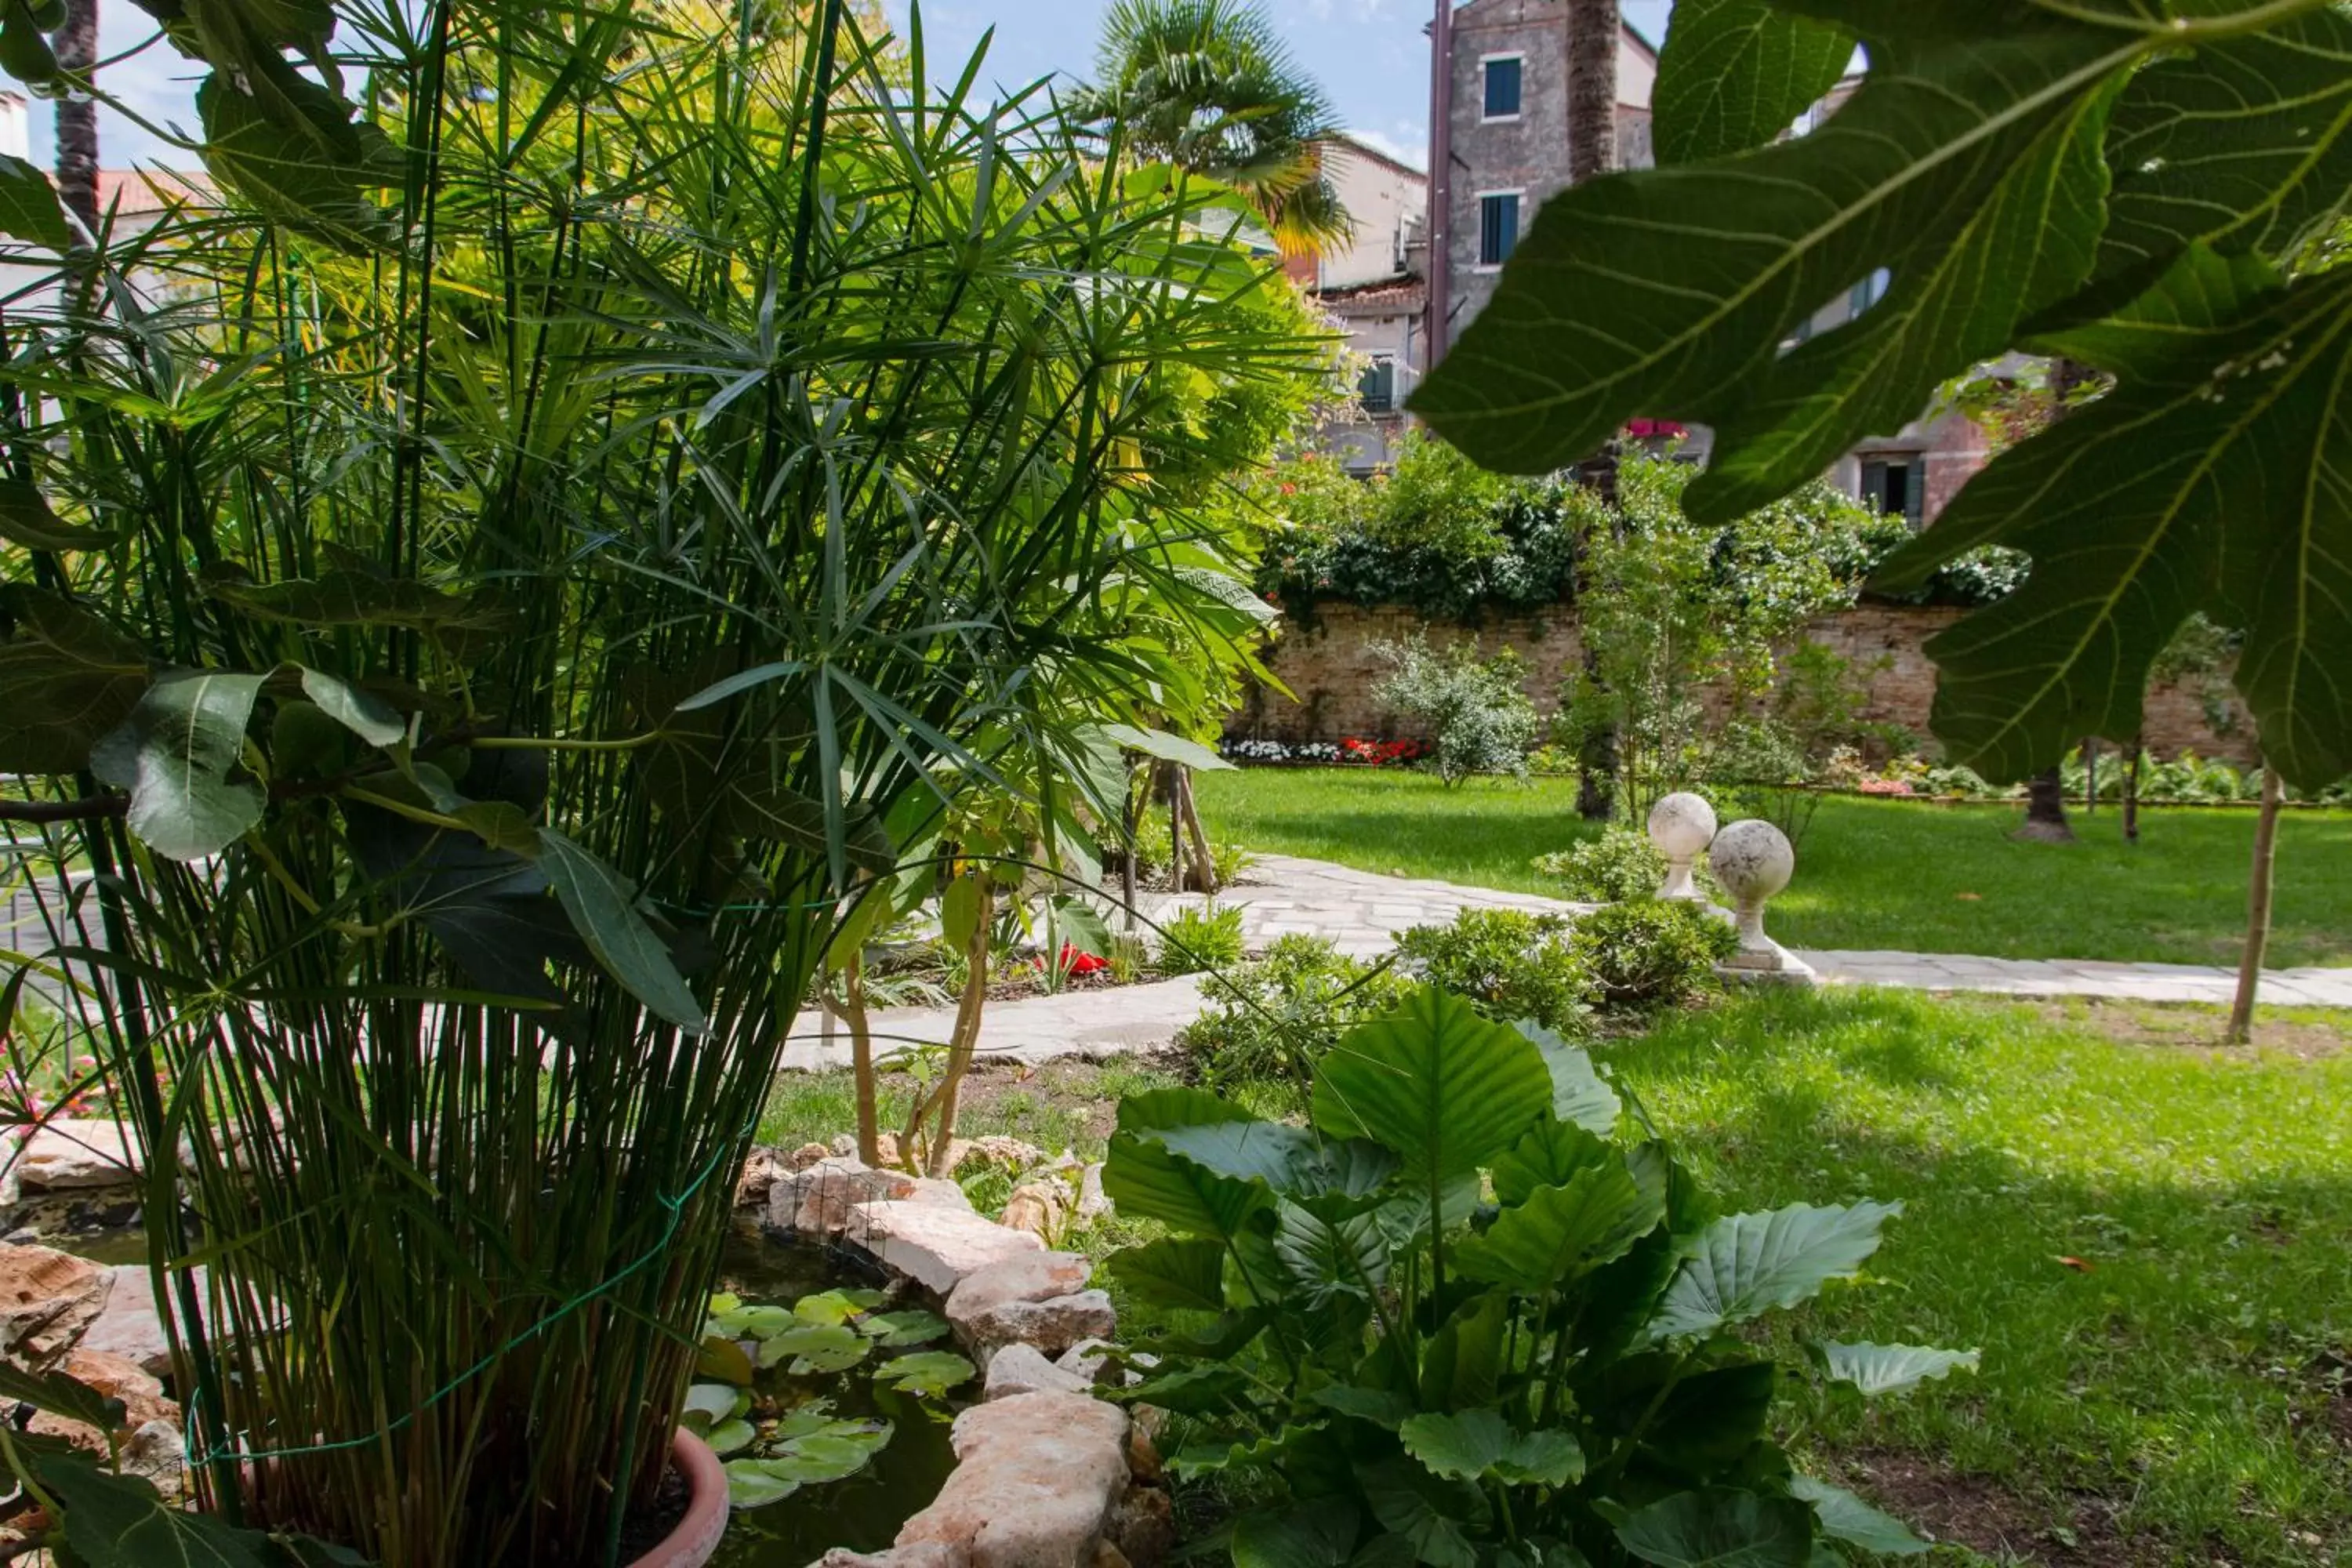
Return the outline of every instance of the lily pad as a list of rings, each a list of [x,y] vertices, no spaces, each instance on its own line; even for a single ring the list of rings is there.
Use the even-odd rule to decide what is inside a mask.
[[[793,1307],[793,1314],[807,1324],[843,1325],[856,1314],[880,1307],[888,1300],[884,1292],[870,1290],[834,1289],[801,1298]]]
[[[919,1310],[868,1316],[856,1324],[858,1332],[875,1340],[885,1348],[904,1348],[928,1343],[947,1334],[950,1326],[943,1320],[931,1313]]]
[[[690,1424],[698,1417],[706,1426],[729,1421],[743,1415],[749,1408],[751,1398],[748,1391],[719,1384],[701,1383],[688,1387],[681,1416]]]
[[[713,1317],[709,1331],[730,1339],[750,1339],[765,1340],[801,1325],[801,1321],[790,1310],[772,1305],[741,1306]]]
[[[922,1352],[895,1358],[875,1370],[875,1380],[919,1395],[940,1395],[977,1375],[977,1368],[964,1357],[947,1352]]]
[[[894,1430],[888,1423],[875,1421],[843,1421],[830,1424],[820,1431],[797,1437],[762,1463],[772,1475],[804,1485],[836,1481],[859,1472],[890,1441]]]
[[[871,1345],[849,1327],[838,1325],[822,1326],[805,1325],[780,1334],[761,1343],[758,1361],[761,1367],[772,1367],[791,1357],[790,1374],[799,1376],[843,1371],[865,1360]]]
[[[757,1430],[750,1422],[740,1419],[729,1419],[712,1427],[704,1439],[716,1456],[725,1458],[749,1448],[757,1438]]]
[[[755,1373],[751,1358],[737,1341],[719,1336],[711,1336],[704,1340],[698,1351],[694,1369],[696,1377],[742,1386],[750,1385]]]
[[[755,1459],[733,1459],[723,1466],[728,1481],[730,1507],[737,1510],[749,1510],[765,1507],[784,1500],[800,1489],[802,1482],[772,1473],[768,1462]]]

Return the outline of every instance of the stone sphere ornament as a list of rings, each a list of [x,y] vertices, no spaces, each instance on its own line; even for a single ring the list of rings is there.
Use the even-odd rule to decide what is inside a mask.
[[[1665,795],[1654,805],[1647,821],[1648,838],[1668,859],[1668,871],[1655,896],[1661,900],[1702,902],[1704,897],[1693,879],[1693,867],[1697,857],[1706,852],[1717,835],[1717,818],[1710,804],[1696,794],[1679,792]]]
[[[1738,950],[1718,971],[1729,979],[1811,984],[1815,972],[1768,936],[1764,931],[1763,915],[1767,902],[1788,887],[1795,870],[1795,852],[1786,835],[1769,822],[1751,819],[1732,823],[1717,835],[1707,854],[1711,870],[1734,901]]]

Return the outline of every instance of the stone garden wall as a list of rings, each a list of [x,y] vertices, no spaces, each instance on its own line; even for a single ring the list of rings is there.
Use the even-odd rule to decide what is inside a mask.
[[[1530,662],[1528,692],[1547,717],[1554,709],[1561,677],[1579,660],[1580,644],[1570,610],[1553,617],[1499,616],[1481,629],[1427,625],[1407,608],[1319,605],[1312,627],[1286,626],[1265,662],[1297,700],[1260,688],[1228,728],[1235,735],[1290,741],[1336,741],[1343,736],[1418,739],[1373,696],[1386,672],[1371,650],[1378,642],[1403,639],[1424,628],[1436,644],[1474,636],[1486,655],[1508,647]],[[1864,720],[1903,724],[1926,740],[1936,675],[1922,645],[1966,613],[1956,609],[1864,605],[1817,620],[1808,635],[1852,660],[1869,684]],[[2252,761],[2252,730],[2234,697],[2219,691],[2220,682],[2198,679],[2153,689],[2147,702],[2148,749],[2166,758],[2185,751],[2242,763]],[[2208,717],[2209,685],[2235,722],[2227,733],[2217,733]]]

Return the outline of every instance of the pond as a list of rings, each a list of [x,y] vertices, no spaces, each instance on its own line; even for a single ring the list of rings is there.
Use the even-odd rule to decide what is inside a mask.
[[[969,1365],[945,1350],[945,1326],[905,1301],[882,1299],[889,1279],[865,1257],[838,1249],[781,1244],[746,1227],[731,1237],[722,1261],[718,1305],[734,1298],[738,1311],[789,1313],[797,1305],[826,1316],[811,1303],[844,1301],[855,1311],[838,1325],[794,1326],[772,1340],[798,1337],[808,1354],[779,1355],[764,1369],[752,1361],[745,1416],[762,1438],[803,1426],[846,1431],[856,1448],[834,1444],[839,1461],[803,1471],[814,1479],[855,1464],[840,1479],[812,1479],[775,1489],[775,1500],[735,1510],[713,1568],[804,1568],[834,1547],[870,1552],[892,1545],[903,1522],[935,1500],[956,1462],[948,1440],[953,1417],[980,1390]],[[144,1232],[120,1230],[53,1237],[53,1244],[99,1263],[142,1266],[147,1261]],[[932,1364],[931,1376],[892,1387],[893,1370],[918,1357]],[[764,1439],[739,1451],[740,1459],[778,1450]],[[856,1360],[839,1350],[854,1336]],[[877,1332],[887,1321],[897,1332]]]
[[[902,1337],[913,1354],[900,1359],[888,1348],[834,1373],[816,1370],[823,1358],[800,1356],[755,1372],[751,1388],[757,1413],[779,1412],[788,1426],[793,1413],[824,1405],[837,1421],[890,1423],[888,1438],[854,1475],[805,1486],[772,1505],[736,1510],[713,1568],[805,1568],[833,1547],[871,1552],[892,1545],[903,1522],[935,1500],[955,1463],[948,1438],[953,1416],[979,1393],[977,1378],[966,1378],[941,1391],[937,1378],[919,1389],[887,1386],[889,1369],[919,1355],[939,1360],[935,1342]],[[746,1303],[803,1304],[847,1290],[863,1302],[887,1279],[862,1257],[835,1249],[786,1246],[745,1230],[730,1242],[718,1289]],[[910,1336],[925,1331],[915,1321],[926,1314],[889,1311],[907,1304],[890,1300],[865,1319],[867,1339],[882,1315],[903,1320]],[[788,1331],[814,1342],[822,1330]]]

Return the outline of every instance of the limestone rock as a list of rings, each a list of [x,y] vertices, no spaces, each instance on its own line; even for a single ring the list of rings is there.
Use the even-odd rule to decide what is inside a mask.
[[[821,1237],[838,1236],[849,1226],[852,1211],[871,1201],[910,1197],[915,1190],[915,1180],[899,1172],[869,1168],[853,1158],[830,1157],[797,1172],[782,1171],[774,1177],[767,1201],[767,1223],[771,1227]]]
[[[1081,1220],[1090,1221],[1112,1213],[1113,1205],[1103,1185],[1104,1164],[1095,1162],[1085,1166],[1081,1174],[1076,1212]]]
[[[33,1129],[21,1143],[13,1164],[21,1186],[27,1193],[131,1185],[140,1180],[141,1165],[128,1128],[112,1121],[59,1119]]]
[[[942,1178],[913,1178],[911,1196],[912,1200],[971,1211],[974,1208],[969,1195],[957,1181]]]
[[[1004,1229],[975,1213],[942,1204],[906,1199],[869,1202],[859,1209],[860,1226],[854,1239],[886,1265],[942,1296],[951,1293],[969,1276],[1025,1252],[1042,1251],[1042,1244],[1032,1235]]]
[[[1120,1363],[1111,1359],[1118,1348],[1110,1340],[1090,1337],[1076,1342],[1056,1358],[1055,1364],[1063,1370],[1076,1374],[1097,1385],[1140,1383],[1143,1375],[1136,1371],[1122,1371]],[[1132,1365],[1150,1366],[1157,1360],[1150,1355],[1129,1352],[1125,1359]]]
[[[1045,1239],[1058,1236],[1067,1229],[1075,1206],[1075,1195],[1066,1183],[1049,1175],[1031,1179],[1016,1186],[1009,1196],[1001,1221],[1006,1227],[1031,1232]]]
[[[1160,1568],[1178,1543],[1170,1494],[1155,1486],[1131,1486],[1117,1510],[1106,1533],[1133,1568]],[[1146,1479],[1138,1473],[1138,1481]]]
[[[994,1169],[1019,1173],[1044,1164],[1047,1157],[1042,1150],[1019,1139],[1004,1135],[985,1135],[969,1140],[955,1140],[950,1146],[950,1171],[960,1176],[975,1170]]]
[[[828,1551],[812,1568],[966,1568],[968,1557],[964,1551],[937,1542],[923,1542],[906,1546],[897,1546],[871,1553],[861,1553],[840,1548]]]
[[[775,1179],[788,1171],[779,1152],[762,1147],[754,1147],[738,1178],[733,1205],[739,1210],[765,1208]]]
[[[79,1341],[103,1310],[108,1301],[109,1271],[86,1260],[46,1247],[0,1245],[0,1351],[27,1362],[46,1361]]]
[[[150,1421],[135,1430],[121,1449],[121,1460],[125,1472],[142,1477],[154,1485],[167,1505],[181,1502],[186,1489],[186,1455],[179,1420],[176,1415],[172,1419]]]
[[[1009,1302],[1045,1300],[1084,1289],[1094,1268],[1090,1260],[1078,1254],[1029,1249],[970,1276],[958,1286],[947,1303],[947,1314],[951,1324]]]
[[[983,1362],[1001,1348],[1020,1342],[1034,1346],[1048,1356],[1059,1355],[1083,1340],[1108,1338],[1117,1332],[1116,1311],[1108,1293],[1095,1289],[1040,1301],[1015,1300],[1000,1303],[957,1320],[950,1310],[950,1320],[965,1345]]]
[[[960,1463],[934,1503],[908,1521],[898,1537],[898,1548],[933,1542],[962,1552],[970,1568],[1094,1568],[1097,1549],[1129,1485],[1125,1449],[1128,1418],[1118,1408],[1085,1396],[1048,1392],[1017,1395],[968,1409],[956,1418],[950,1439]]]
[[[166,1432],[175,1432],[182,1411],[165,1396],[162,1383],[138,1364],[110,1353],[77,1348],[49,1368],[79,1381],[102,1396],[121,1400],[127,1412],[118,1433],[133,1433],[149,1426],[161,1425]],[[47,1412],[36,1415],[28,1428],[34,1432],[62,1436],[82,1447],[100,1454],[109,1452],[108,1433]]]
[[[989,1360],[982,1400],[991,1402],[1030,1393],[1051,1392],[1084,1394],[1092,1392],[1093,1380],[1078,1373],[1062,1368],[1032,1345],[1018,1343],[1003,1346]]]
[[[837,1152],[852,1157],[857,1152],[855,1135],[846,1138],[846,1148],[830,1148],[824,1143],[813,1142],[803,1145],[789,1153],[780,1156],[781,1163],[787,1171],[803,1171]]]
[[[1155,1440],[1155,1427],[1138,1423],[1132,1426],[1129,1436],[1127,1454],[1130,1475],[1138,1480],[1156,1485],[1163,1477],[1164,1465]]]

